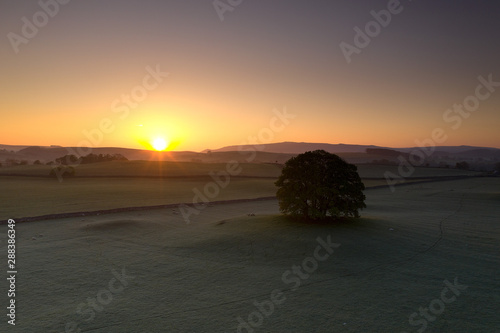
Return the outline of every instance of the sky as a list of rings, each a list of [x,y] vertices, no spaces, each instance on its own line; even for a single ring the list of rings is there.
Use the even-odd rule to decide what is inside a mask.
[[[435,1],[427,0],[384,1],[322,0],[313,1],[217,0],[44,0],[36,1],[0,0],[0,144],[18,145],[152,148],[154,140],[165,139],[169,150],[198,151],[248,143],[266,143],[286,141],[380,145],[390,147],[412,147],[424,142],[445,146],[460,145],[500,147],[500,30],[500,4],[494,1],[478,0]]]

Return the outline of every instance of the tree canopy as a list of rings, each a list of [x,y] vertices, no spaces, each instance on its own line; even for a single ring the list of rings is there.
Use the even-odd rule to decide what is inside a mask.
[[[279,201],[280,209],[283,213],[295,216],[301,216],[306,218],[319,219],[329,216],[334,217],[359,217],[358,211],[366,207],[364,202],[365,198],[363,192],[365,188],[360,178],[355,165],[348,163],[338,156],[322,150],[317,150],[304,153],[290,159],[286,162],[281,175],[275,184],[278,186],[277,197]]]

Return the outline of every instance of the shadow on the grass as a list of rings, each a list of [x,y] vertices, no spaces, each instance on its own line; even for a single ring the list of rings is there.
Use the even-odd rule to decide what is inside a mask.
[[[332,228],[349,226],[356,227],[362,227],[367,225],[376,223],[378,219],[367,217],[354,218],[352,217],[336,217],[338,218],[330,217],[318,219],[313,219],[301,217],[297,217],[285,215],[278,215],[274,218],[279,222],[293,226],[331,227]]]

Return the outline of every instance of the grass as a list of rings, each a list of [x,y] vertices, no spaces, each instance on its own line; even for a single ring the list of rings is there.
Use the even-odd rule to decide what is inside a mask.
[[[50,166],[22,166],[6,168],[0,168],[0,182],[4,196],[0,210],[0,219],[28,217],[59,213],[66,213],[132,207],[161,205],[185,202],[192,202],[194,194],[193,189],[197,188],[203,192],[206,185],[213,182],[208,173],[220,173],[228,165],[224,163],[159,162],[132,161],[128,162],[111,162],[79,165],[76,172],[77,177],[65,179],[61,182],[47,176]],[[219,192],[212,200],[246,199],[276,195],[276,188],[274,182],[280,174],[280,167],[272,164],[248,164],[240,164],[242,170],[238,177],[232,177],[230,184]],[[383,176],[378,179],[362,179],[366,187],[378,186],[388,184],[383,177],[386,166],[359,166],[361,177]],[[427,177],[474,174],[452,169],[438,169],[416,168],[416,177]],[[405,182],[421,181],[427,178],[407,178]],[[5,176],[12,173],[26,176]],[[164,178],[154,178],[164,174]],[[388,169],[394,172],[398,170]]]
[[[16,193],[16,195],[6,195],[0,208],[0,215],[3,219],[39,216],[44,215],[102,210],[120,208],[162,205],[186,202],[192,202],[195,194],[193,190],[197,189],[204,193],[205,186],[209,183],[213,183],[213,179],[209,177],[185,178],[180,179],[172,178],[157,179],[143,178],[69,178],[62,182],[47,178],[16,177],[0,176],[0,181],[4,193]],[[219,188],[219,194],[213,198],[207,197],[210,201],[240,199],[247,199],[272,196],[276,195],[275,179],[257,178],[237,178],[232,180],[226,188]],[[386,180],[363,180],[366,187],[386,185]]]
[[[211,172],[219,172],[227,170],[227,163],[208,163],[156,161],[116,161],[112,162],[108,162],[88,164],[81,164],[74,167],[76,171],[76,177],[161,177],[167,178],[176,177],[183,177],[206,176]],[[252,177],[278,177],[281,172],[280,167],[274,164],[240,163],[241,171],[237,176]],[[27,166],[4,167],[0,168],[0,175],[8,175],[13,174],[31,176],[39,176],[43,177],[48,176],[50,171],[54,167],[45,165],[25,165]]]
[[[407,178],[413,178],[417,177],[419,178],[451,176],[472,176],[479,175],[480,172],[465,170],[442,168],[415,167],[413,172]],[[398,166],[375,165],[361,164],[358,167],[358,172],[362,178],[385,178],[384,174],[388,171],[396,175],[399,175]],[[406,169],[403,170],[406,172]]]
[[[163,177],[167,178],[172,177],[184,177],[205,176],[212,172],[219,172],[226,169],[228,163],[211,163],[142,161],[115,161],[113,162],[108,162],[89,164],[82,164],[75,167],[77,177]],[[251,177],[266,177],[275,178],[279,176],[281,172],[281,168],[278,164],[262,163],[238,163],[242,171],[238,176]],[[53,166],[41,165],[24,165],[26,166],[4,167],[0,167],[0,175],[9,175],[14,174],[18,175],[47,177]],[[418,177],[434,177],[449,176],[478,175],[479,172],[455,169],[437,168],[430,168],[416,167],[414,172],[407,178]],[[362,178],[378,178],[385,179],[384,172],[389,171],[398,175],[398,166],[373,165],[361,164],[358,167],[358,172]]]
[[[209,183],[213,183],[213,179],[208,177],[188,179],[94,178],[69,178],[62,182],[47,178],[11,177],[0,176],[3,193],[13,193],[17,195],[6,195],[0,208],[0,216],[7,218],[36,216],[57,213],[67,213],[129,207],[149,206],[188,202],[192,202],[195,193],[192,189],[197,189],[204,193],[204,187]],[[223,189],[219,187],[220,193],[212,200],[244,199],[271,196],[275,194],[276,190],[273,179],[253,178],[255,179],[238,178],[231,180],[228,186]]]
[[[32,165],[0,168],[0,181],[3,193],[16,193],[16,195],[5,195],[0,211],[1,219],[15,217],[19,218],[57,213],[65,213],[142,206],[148,206],[187,202],[192,202],[194,195],[193,189],[198,189],[203,192],[206,185],[215,181],[208,174],[213,173],[218,174],[227,169],[227,163],[156,162],[144,161],[130,161],[128,162],[111,162],[80,165],[76,167],[76,178],[66,178],[61,182],[47,176],[52,167],[43,165],[39,166]],[[274,183],[281,170],[275,164],[239,164],[241,171],[236,177],[231,177],[230,183],[212,200],[246,199],[274,195],[276,191]],[[23,175],[25,176],[6,176],[10,174]],[[225,175],[219,178],[225,181]]]
[[[236,332],[239,317],[247,319],[256,309],[254,302],[268,301],[274,288],[282,290],[286,299],[274,308],[255,332],[414,332],[422,326],[410,326],[409,316],[441,296],[445,280],[467,285],[467,289],[429,323],[426,332],[496,332],[500,326],[497,310],[500,303],[498,273],[500,230],[497,225],[500,212],[500,178],[476,178],[463,180],[412,185],[399,188],[392,194],[387,188],[367,191],[367,209],[363,210],[361,219],[335,224],[301,224],[279,215],[276,200],[207,207],[188,225],[170,209],[147,211],[19,224],[17,229],[19,276],[17,287],[18,320],[13,332],[63,332],[67,322],[75,322],[83,332]],[[328,236],[341,246],[310,275],[302,280],[299,289],[291,290],[292,284],[283,282],[282,275],[314,254],[318,236],[324,239]],[[77,312],[78,307],[108,288],[114,270],[122,270],[135,277],[91,319]],[[6,253],[6,244],[2,242],[1,251]]]

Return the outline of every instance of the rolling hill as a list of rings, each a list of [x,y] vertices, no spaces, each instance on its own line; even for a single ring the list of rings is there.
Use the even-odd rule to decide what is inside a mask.
[[[408,154],[425,148],[414,147],[406,148],[394,148],[371,145],[336,144],[320,143],[291,142],[252,145],[228,146],[216,149],[207,149],[201,152],[185,151],[179,151],[159,152],[139,149],[112,147],[87,148],[52,146],[48,147],[34,146],[24,146],[0,145],[0,163],[6,165],[13,164],[8,161],[26,161],[29,165],[38,160],[44,163],[53,161],[57,158],[70,154],[80,156],[90,154],[120,154],[131,160],[152,160],[209,163],[222,163],[234,160],[241,162],[264,163],[284,163],[290,158],[303,152],[321,149],[339,155],[351,163],[359,164],[370,163],[395,164],[399,163],[399,158],[408,158]],[[431,156],[427,156],[426,163],[431,166],[454,167],[457,162],[466,161],[478,170],[492,170],[496,163],[500,162],[500,149],[494,148],[467,146],[438,146],[434,148]]]

